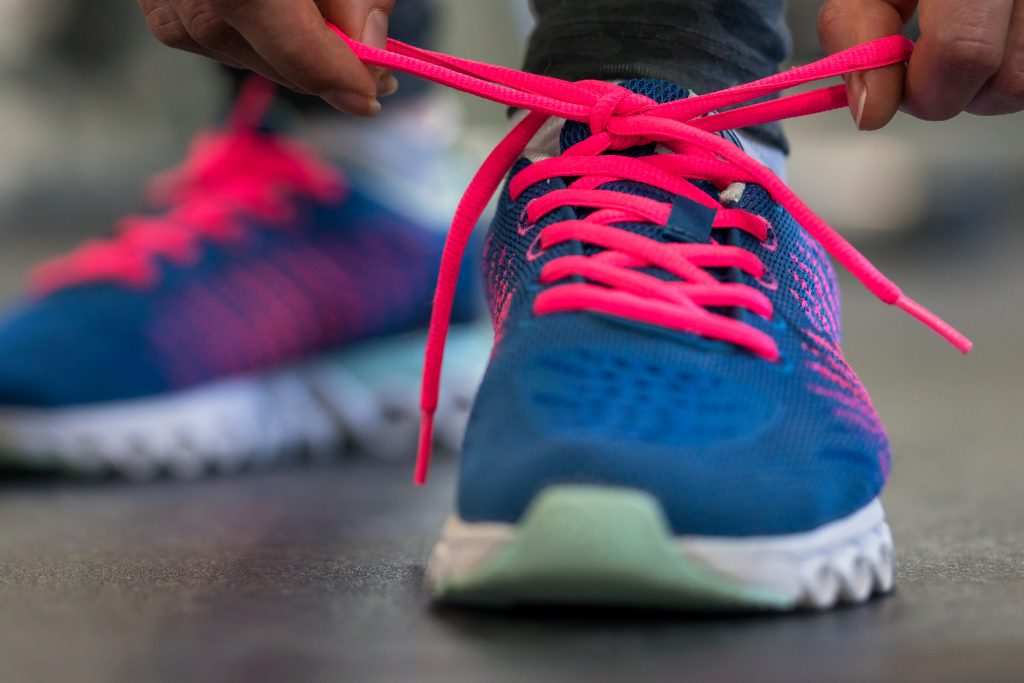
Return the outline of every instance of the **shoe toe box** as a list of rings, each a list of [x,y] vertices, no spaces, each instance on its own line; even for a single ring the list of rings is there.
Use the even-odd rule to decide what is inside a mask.
[[[540,490],[565,483],[634,488],[650,492],[659,500],[675,534],[744,536],[803,532],[852,513],[875,498],[884,482],[887,445],[881,429],[867,429],[870,419],[849,415],[848,407],[808,390],[808,378],[731,350],[711,349],[639,332],[594,318],[577,335],[555,334],[544,347],[521,337],[497,353],[486,376],[466,434],[459,497],[460,515],[474,521],[516,522]]]

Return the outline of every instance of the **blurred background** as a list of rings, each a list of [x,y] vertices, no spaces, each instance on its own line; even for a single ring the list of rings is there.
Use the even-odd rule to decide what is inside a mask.
[[[916,325],[879,305],[844,275],[846,347],[891,431],[896,465],[886,502],[899,544],[898,594],[871,607],[808,619],[747,621],[495,618],[431,613],[422,606],[422,559],[450,506],[454,466],[440,462],[430,489],[412,492],[405,469],[373,463],[186,484],[160,483],[142,486],[0,483],[0,678],[15,681],[22,665],[53,673],[36,680],[142,680],[216,678],[223,680],[338,680],[338,671],[377,672],[377,680],[497,680],[528,671],[533,681],[555,672],[603,680],[610,672],[659,680],[669,671],[734,680],[1020,680],[1024,590],[1022,366],[1024,280],[1021,213],[1024,208],[1024,116],[925,123],[901,116],[881,133],[858,133],[844,110],[787,125],[793,149],[789,175],[794,189],[909,292],[972,336],[978,346],[966,361]],[[0,0],[0,303],[17,297],[25,271],[41,259],[112,227],[118,218],[137,209],[144,179],[179,162],[194,131],[215,121],[227,105],[225,75],[205,60],[160,46],[130,0]],[[442,13],[440,49],[461,56],[518,67],[529,20],[525,4],[516,0],[438,0]],[[466,121],[452,147],[477,162],[507,126],[503,107],[459,95]],[[814,25],[818,1],[790,1],[796,62],[819,57]]]
[[[137,207],[140,179],[179,160],[192,133],[213,121],[226,104],[225,76],[208,61],[160,46],[150,35],[133,3],[122,0],[0,0],[0,233],[8,250],[28,240],[44,248],[73,242],[82,235],[106,229],[116,218]],[[992,210],[1022,196],[1018,180],[1024,165],[1021,141],[1022,125],[1017,117],[977,121],[968,117],[928,127],[900,118],[884,132],[859,135],[839,113],[790,126],[794,149],[790,177],[795,188],[837,226],[866,240],[897,237],[927,227],[932,238],[964,228],[966,240],[978,239],[992,221]],[[530,19],[525,0],[441,0],[440,49],[462,56],[518,67]],[[815,32],[816,0],[792,0],[790,11],[797,63],[820,57]],[[466,136],[488,145],[506,125],[502,108],[459,94],[468,114]],[[2,275],[5,292],[17,272],[16,265]]]

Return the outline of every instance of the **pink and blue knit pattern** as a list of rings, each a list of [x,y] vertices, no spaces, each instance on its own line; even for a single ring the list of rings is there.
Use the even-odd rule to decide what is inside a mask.
[[[285,226],[248,218],[239,239],[228,241],[200,241],[197,257],[184,263],[157,258],[157,276],[147,286],[134,286],[114,280],[100,280],[65,286],[23,302],[0,323],[0,405],[47,407],[125,400],[188,388],[229,377],[272,370],[364,340],[423,327],[429,319],[432,291],[444,235],[406,219],[355,190],[333,203],[306,199],[294,202],[295,217]],[[474,309],[473,288],[462,288],[458,301],[458,316],[468,318]]]
[[[558,180],[536,184],[513,202],[506,187],[485,246],[485,283],[499,339],[473,411],[464,446],[459,492],[459,514],[468,521],[516,522],[538,491],[555,484],[580,483],[639,488],[657,496],[676,534],[735,536],[794,533],[812,529],[856,511],[878,496],[889,471],[889,450],[885,434],[868,396],[840,352],[839,297],[834,272],[822,249],[758,185],[747,185],[736,207],[765,218],[772,224],[768,239],[761,242],[741,230],[708,228],[708,239],[749,249],[765,262],[768,271],[760,280],[723,268],[715,276],[756,286],[775,306],[771,321],[737,308],[732,314],[772,336],[779,348],[780,360],[772,363],[727,343],[590,311],[534,315],[533,302],[546,286],[539,284],[540,269],[553,259],[593,249],[577,243],[562,244],[531,258],[533,231],[522,230],[527,202],[566,186]],[[617,226],[658,240],[689,239],[647,223]],[[616,182],[614,189],[671,202],[661,191],[641,184]],[[626,86],[651,97],[674,90],[667,84],[639,81]],[[563,145],[578,143],[581,124],[569,122],[563,134]],[[534,228],[573,218],[564,207]],[[696,222],[702,213],[679,203],[679,212]],[[512,169],[513,176],[531,164],[525,158]]]

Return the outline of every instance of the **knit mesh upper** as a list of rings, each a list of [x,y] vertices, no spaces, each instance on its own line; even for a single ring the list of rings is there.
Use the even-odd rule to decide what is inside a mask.
[[[598,249],[572,242],[539,252],[536,237],[544,226],[576,216],[572,208],[559,209],[528,230],[523,224],[527,202],[566,185],[557,179],[533,186],[514,202],[505,188],[484,249],[485,282],[497,329],[497,344],[470,420],[464,447],[458,506],[461,517],[471,521],[515,522],[540,490],[559,483],[581,483],[640,488],[656,495],[676,533],[740,536],[802,532],[851,514],[877,497],[889,470],[887,439],[868,397],[839,350],[839,299],[834,273],[823,251],[760,187],[747,186],[737,207],[767,218],[773,227],[764,244],[740,230],[714,230],[714,240],[751,249],[769,270],[761,283],[728,270],[714,274],[722,279],[739,280],[758,287],[774,303],[775,318],[766,321],[748,312],[730,313],[772,335],[782,352],[780,362],[767,362],[729,344],[603,314],[580,312],[534,315],[531,304],[542,289],[538,272],[551,259],[571,253],[594,253]],[[637,183],[616,182],[602,187],[666,200],[665,192]],[[654,224],[633,223],[616,226],[662,241],[673,239]],[[582,124],[568,123],[561,134],[561,147],[580,141],[589,132]],[[629,82],[637,92],[683,93],[669,84]],[[532,162],[523,159],[513,168],[513,175]]]

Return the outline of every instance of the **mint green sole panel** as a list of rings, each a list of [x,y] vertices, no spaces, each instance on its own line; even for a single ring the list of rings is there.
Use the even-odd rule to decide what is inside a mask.
[[[784,596],[722,576],[681,554],[656,499],[641,491],[598,487],[556,486],[540,495],[527,512],[514,537],[468,575],[435,585],[435,593],[442,601],[485,606],[544,604],[583,605],[692,610],[779,610],[793,607]]]

